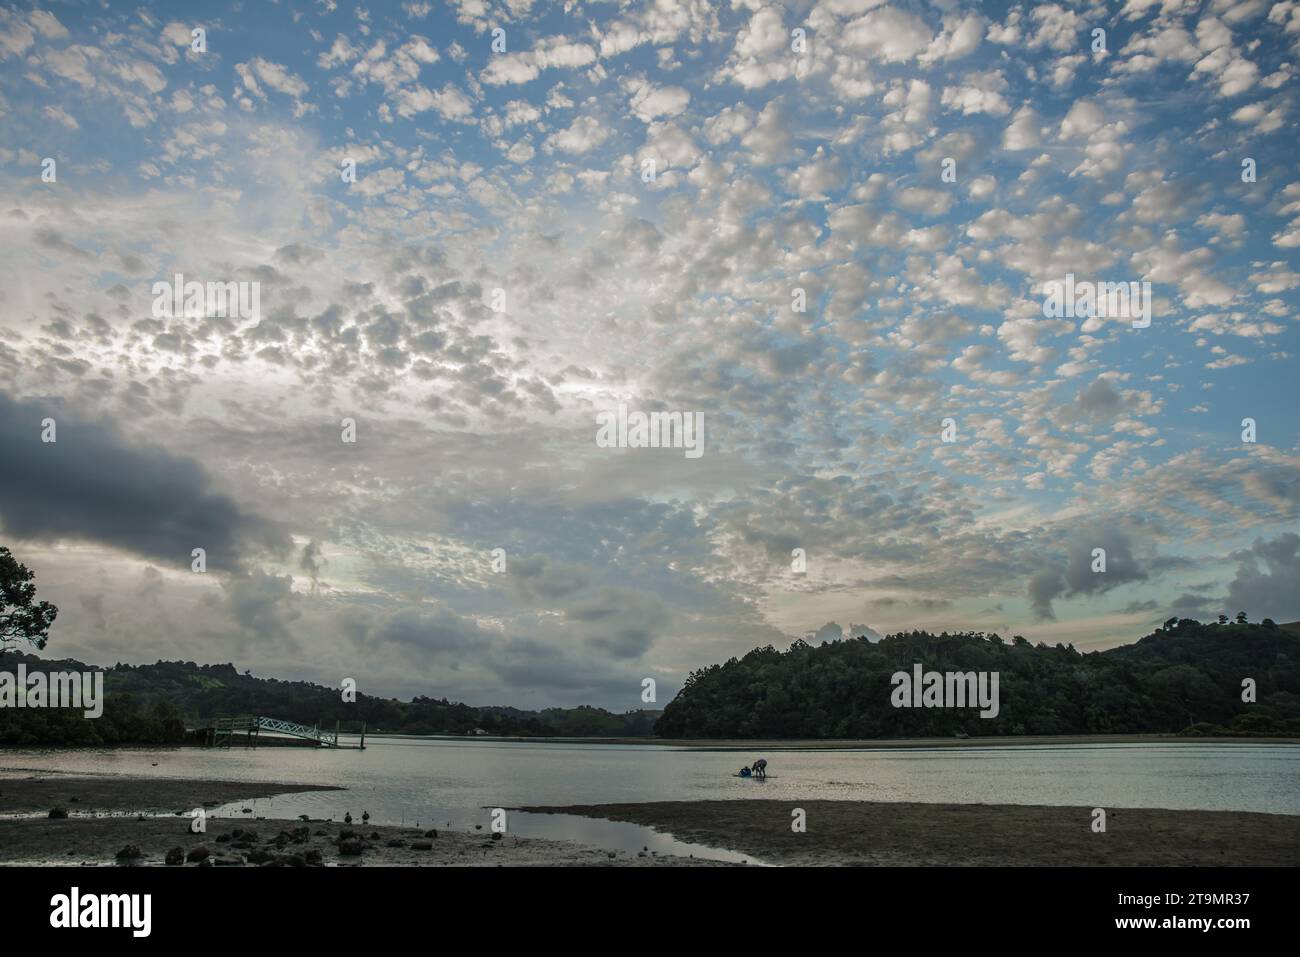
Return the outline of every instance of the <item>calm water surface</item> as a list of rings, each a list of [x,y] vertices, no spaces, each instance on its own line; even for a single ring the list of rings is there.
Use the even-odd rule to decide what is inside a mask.
[[[824,751],[765,751],[771,777],[765,783],[730,776],[739,766],[761,755],[668,747],[369,737],[365,751],[297,748],[28,751],[0,751],[0,768],[42,769],[125,775],[327,784],[349,789],[247,801],[218,811],[240,816],[244,806],[265,817],[335,817],[369,811],[371,823],[463,828],[490,824],[490,808],[671,800],[774,798],[784,800],[834,799],[1232,810],[1300,814],[1300,745],[1109,744]],[[724,852],[710,854],[639,827],[565,816],[509,813],[509,831],[520,835],[580,840],[608,848],[731,857]]]

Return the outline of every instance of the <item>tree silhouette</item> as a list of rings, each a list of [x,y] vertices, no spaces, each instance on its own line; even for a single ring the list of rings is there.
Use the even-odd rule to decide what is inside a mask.
[[[0,652],[7,650],[16,642],[26,640],[40,650],[45,647],[49,629],[59,610],[47,601],[35,602],[34,574],[14,558],[7,547],[0,546]]]

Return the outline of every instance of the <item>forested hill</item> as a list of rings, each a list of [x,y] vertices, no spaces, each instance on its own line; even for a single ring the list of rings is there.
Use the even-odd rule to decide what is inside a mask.
[[[365,722],[368,732],[433,733],[464,734],[480,728],[492,734],[516,736],[649,736],[660,711],[635,711],[619,714],[587,706],[528,711],[507,707],[479,707],[421,696],[407,702],[357,693],[355,703],[344,702],[339,689],[298,681],[285,681],[239,673],[232,664],[200,665],[190,662],[162,662],[136,666],[121,664],[105,669],[106,706],[102,718],[87,721],[80,711],[61,709],[0,709],[0,745],[66,744],[71,745],[177,743],[184,738],[184,723],[219,715],[258,714],[332,728],[338,720],[344,730],[358,731]],[[76,661],[44,659],[12,652],[0,656],[0,670],[15,672],[19,663],[45,671],[100,670]]]
[[[1019,636],[1008,642],[995,635],[912,632],[892,635],[874,644],[857,638],[814,646],[798,640],[786,653],[767,647],[692,673],[681,692],[667,706],[655,729],[658,736],[676,738],[894,738],[958,735],[1081,734],[1185,732],[1189,734],[1300,735],[1300,636],[1271,622],[1203,624],[1190,619],[1172,620],[1162,629],[1130,645],[1084,654],[1066,646],[1033,645]],[[891,674],[911,671],[917,662],[930,672],[999,672],[1000,710],[996,717],[980,718],[978,709],[896,708],[891,704]],[[1243,680],[1256,682],[1256,703],[1242,702]]]
[[[1018,636],[1007,643],[996,635],[904,633],[874,643],[855,639],[812,646],[797,640],[786,653],[768,647],[693,673],[678,696],[662,711],[615,713],[589,707],[524,711],[508,707],[479,707],[421,696],[408,702],[357,694],[355,703],[345,703],[338,688],[241,674],[234,666],[173,662],[104,668],[107,700],[103,717],[90,721],[73,709],[0,709],[0,746],[180,743],[187,720],[221,714],[264,714],[308,724],[342,722],[343,729],[393,732],[462,734],[480,728],[494,734],[528,736],[715,738],[896,738],[957,735],[1078,734],[1185,732],[1191,734],[1300,735],[1300,631],[1271,623],[1213,624],[1171,620],[1167,627],[1132,644],[1086,655],[1064,646],[1033,645]],[[920,663],[927,672],[999,672],[999,715],[980,718],[977,709],[893,708],[891,675]],[[42,659],[12,652],[0,656],[0,670],[14,672],[20,662],[45,671],[90,671],[78,661]],[[1242,702],[1242,679],[1256,682],[1256,703]]]

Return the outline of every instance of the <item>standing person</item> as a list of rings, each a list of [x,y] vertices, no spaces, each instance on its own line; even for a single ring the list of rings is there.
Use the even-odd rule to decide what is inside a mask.
[[[765,758],[759,758],[754,763],[751,769],[754,775],[760,778],[765,778],[767,762]]]

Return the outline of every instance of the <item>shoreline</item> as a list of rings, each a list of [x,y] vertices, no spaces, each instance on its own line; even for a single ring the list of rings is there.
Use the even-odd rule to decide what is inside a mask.
[[[1300,736],[1188,736],[1172,734],[1090,735],[1038,735],[955,738],[860,739],[687,739],[643,737],[528,737],[522,736],[413,734],[367,731],[366,739],[424,740],[454,742],[561,744],[667,747],[691,751],[742,752],[755,750],[793,751],[883,750],[1157,744],[1174,746],[1215,745],[1257,746],[1278,745],[1300,745]],[[188,743],[173,744],[85,745],[44,745],[38,746],[0,745],[0,761],[9,753],[38,751],[130,750],[140,751],[211,750],[207,746]],[[277,747],[314,747],[310,741],[297,744],[272,743],[263,737],[258,746]],[[340,738],[359,736],[354,732],[341,732]],[[0,771],[29,769],[0,767]]]
[[[1300,816],[1251,812],[1106,808],[1106,832],[1092,832],[1092,808],[1033,805],[937,804],[821,800],[795,801],[752,799],[522,807],[519,811],[570,814],[640,824],[689,842],[730,848],[770,864],[789,866],[1071,866],[1075,867],[1242,866],[1300,866]],[[805,811],[806,832],[792,830],[792,810]]]
[[[116,813],[170,813],[180,810],[187,814],[197,807],[213,807],[238,801],[270,797],[283,793],[346,790],[336,786],[269,782],[241,782],[209,779],[155,778],[134,778],[119,774],[75,772],[40,769],[21,769],[0,767],[0,813],[38,813],[61,807],[73,814],[101,812]]]
[[[1106,831],[1093,832],[1093,808],[1032,805],[754,799],[741,799],[518,807],[523,812],[570,815],[636,824],[693,844],[732,851],[773,866],[1295,866],[1300,863],[1300,814],[1106,807]],[[708,858],[611,850],[570,840],[492,834],[480,828],[429,828],[320,820],[207,816],[206,834],[191,833],[190,810],[284,794],[347,789],[317,785],[95,775],[50,771],[26,775],[0,771],[0,813],[28,816],[0,818],[0,865],[162,866],[169,851],[205,849],[189,866],[737,866]],[[804,811],[806,830],[792,830],[792,811]],[[53,805],[67,809],[74,816],[62,819],[45,816]],[[119,862],[117,853],[132,844],[139,856]]]
[[[740,866],[709,859],[613,851],[573,841],[521,837],[507,833],[495,839],[485,830],[431,828],[259,817],[206,817],[206,833],[191,833],[191,810],[286,794],[348,789],[317,785],[95,775],[42,770],[21,778],[14,770],[0,770],[0,814],[41,815],[0,818],[0,866],[165,866],[169,850],[202,858],[173,866],[590,866],[613,867],[682,866]],[[74,815],[63,819],[44,816],[54,807],[62,807]],[[130,845],[139,855],[120,860],[117,853]]]
[[[495,841],[488,833],[363,824],[344,825],[339,822],[208,817],[206,834],[188,832],[189,817],[138,818],[120,817],[0,820],[0,867],[47,866],[100,867],[124,866],[227,867],[287,866],[388,867],[621,867],[744,866],[718,860],[614,851],[570,841],[520,837],[508,834]],[[202,860],[166,865],[167,854],[177,847],[187,857],[202,847]],[[117,860],[116,854],[130,844],[140,855],[128,861]]]
[[[367,739],[379,738],[522,743],[636,745],[669,747],[700,751],[745,751],[763,749],[774,751],[823,750],[864,750],[956,748],[1113,744],[1169,744],[1173,745],[1226,744],[1243,745],[1300,744],[1300,737],[1188,736],[1172,734],[1019,736],[999,736],[960,738],[856,739],[675,739],[616,737],[554,737],[419,735],[370,731]]]

